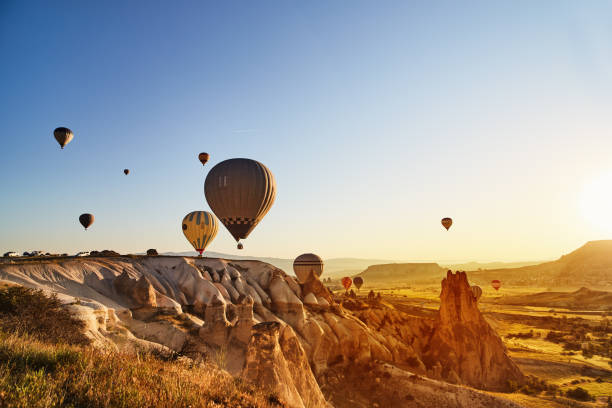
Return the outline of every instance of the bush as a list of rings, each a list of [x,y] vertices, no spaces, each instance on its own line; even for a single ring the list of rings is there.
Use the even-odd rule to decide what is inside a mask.
[[[148,257],[149,256],[158,256],[158,253],[156,249],[148,249],[146,253]]]
[[[590,395],[588,391],[580,387],[576,387],[576,388],[572,390],[568,390],[566,393],[566,396],[573,399],[581,401],[587,401],[594,400],[594,397]]]
[[[406,359],[406,363],[412,368],[419,367],[419,361],[416,357],[412,356],[411,356]]]
[[[507,388],[509,392],[513,392],[517,391],[519,387],[518,386],[517,382],[512,380],[507,380]]]
[[[52,343],[61,343],[86,345],[91,341],[82,333],[85,326],[84,322],[72,316],[55,295],[47,296],[43,291],[19,286],[12,286],[0,290],[0,326],[4,332],[26,334],[32,337]]]

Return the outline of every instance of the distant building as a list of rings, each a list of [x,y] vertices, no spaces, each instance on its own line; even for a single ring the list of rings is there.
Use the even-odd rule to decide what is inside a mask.
[[[18,257],[19,255],[18,253],[13,251],[11,251],[4,253],[3,257]]]

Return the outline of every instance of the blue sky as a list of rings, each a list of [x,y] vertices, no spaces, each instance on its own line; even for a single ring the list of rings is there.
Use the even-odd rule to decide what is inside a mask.
[[[553,258],[591,239],[612,238],[612,228],[601,207],[612,195],[583,193],[594,180],[612,181],[612,113],[612,2],[511,1],[503,2],[312,1],[214,2],[50,2],[4,1],[0,6],[0,113],[3,124],[0,217],[0,250],[68,251],[109,248],[125,252],[141,252],[151,246],[163,251],[191,250],[180,229],[181,218],[191,210],[208,209],[203,192],[204,172],[217,162],[233,157],[249,157],[265,163],[277,177],[278,191],[276,204],[245,243],[245,254],[289,257],[312,251],[327,257],[353,256],[398,259],[508,260]],[[61,151],[51,135],[56,126],[70,126],[76,138]],[[236,253],[234,241],[223,228],[209,250]],[[97,222],[85,233],[76,220],[82,212],[94,212]],[[456,223],[448,234],[438,223],[441,217],[452,216]],[[201,150],[211,153],[211,162],[203,169],[195,157]]]

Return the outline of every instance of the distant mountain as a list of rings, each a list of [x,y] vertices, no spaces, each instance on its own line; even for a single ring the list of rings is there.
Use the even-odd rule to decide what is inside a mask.
[[[574,288],[587,287],[593,289],[612,290],[612,240],[604,240],[600,241],[591,241],[572,252],[554,261],[519,268],[497,269],[469,272],[469,278],[472,283],[488,285],[492,279],[498,279],[502,281],[502,285],[560,288]]]
[[[350,276],[355,275],[362,271],[371,265],[376,264],[394,262],[389,260],[373,259],[343,258],[332,258],[324,260],[325,265],[324,270],[325,277],[338,278],[344,276]],[[257,260],[271,264],[284,271],[289,274],[293,275],[293,259],[278,258],[270,257],[264,257],[244,256],[227,254],[210,251],[205,251],[204,257],[229,259],[234,260]],[[163,255],[182,256],[194,256],[194,251],[188,252],[169,252],[163,253]]]
[[[586,310],[612,310],[612,292],[591,290],[584,287],[574,292],[542,292],[533,294],[512,296],[505,296],[497,300],[496,303],[510,305],[521,305],[564,308]]]
[[[411,283],[416,281],[433,280],[438,281],[444,277],[447,270],[436,263],[392,263],[390,264],[384,264],[372,265],[362,272],[357,275],[361,277],[369,284],[383,283],[387,284],[398,283]]]
[[[525,261],[521,262],[485,262],[487,263],[473,262],[461,263],[453,264],[441,263],[441,266],[448,269],[466,271],[473,271],[491,269],[500,269],[517,268],[525,266],[537,265],[542,263],[542,261]]]

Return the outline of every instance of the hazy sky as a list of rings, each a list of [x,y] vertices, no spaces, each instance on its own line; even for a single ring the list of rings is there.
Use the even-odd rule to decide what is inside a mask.
[[[279,1],[39,2],[3,0],[0,4],[0,116],[2,123],[0,174],[0,251],[41,249],[58,252],[108,248],[126,252],[191,250],[179,227],[184,214],[208,207],[202,190],[205,173],[218,162],[231,157],[249,157],[265,163],[277,177],[277,200],[267,216],[246,241],[242,254],[287,257],[313,251],[324,257],[371,257],[404,260],[524,260],[554,258],[592,240],[612,237],[612,175],[612,140],[612,1],[538,1]],[[230,234],[222,227],[210,250],[238,254]],[[56,126],[70,126],[76,138],[62,151],[51,134]],[[97,221],[86,233],[76,219],[82,212],[94,212]],[[204,169],[195,157],[201,150],[211,153],[211,161]],[[448,233],[439,223],[444,215],[456,222]]]

